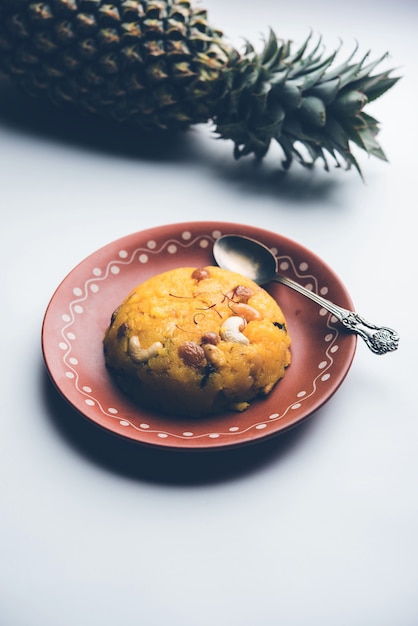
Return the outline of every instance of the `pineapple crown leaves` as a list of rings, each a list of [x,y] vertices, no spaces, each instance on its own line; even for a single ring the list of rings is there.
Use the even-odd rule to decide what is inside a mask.
[[[391,70],[373,74],[374,70],[388,55],[366,64],[369,52],[356,62],[352,62],[358,46],[343,63],[336,67],[332,67],[339,49],[326,57],[320,49],[322,42],[321,37],[310,52],[311,33],[294,53],[290,41],[281,41],[271,29],[262,51],[257,53],[251,43],[246,42],[244,51],[226,70],[225,92],[214,118],[218,137],[233,140],[235,159],[252,153],[259,161],[266,155],[273,139],[281,146],[284,156],[283,166],[286,170],[295,159],[304,166],[311,167],[320,158],[328,171],[327,153],[332,156],[338,168],[343,162],[348,170],[353,165],[361,175],[360,167],[351,150],[351,142],[370,155],[386,160],[385,154],[376,140],[379,129],[378,121],[363,111],[364,107],[390,89],[400,78],[391,77]]]

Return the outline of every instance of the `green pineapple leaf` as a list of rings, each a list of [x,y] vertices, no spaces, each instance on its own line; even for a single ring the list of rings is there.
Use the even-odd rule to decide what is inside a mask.
[[[378,122],[363,110],[369,102],[376,99],[396,84],[399,78],[391,76],[391,70],[373,74],[376,67],[385,59],[387,55],[367,64],[368,52],[358,61],[354,61],[357,46],[342,64],[334,66],[338,50],[327,56],[320,51],[321,38],[309,52],[310,35],[293,54],[289,42],[278,42],[272,29],[263,49],[258,56],[252,47],[249,55],[245,53],[236,59],[234,70],[239,79],[235,81],[239,87],[234,93],[233,106],[228,92],[214,119],[218,136],[230,139],[236,143],[234,154],[236,158],[253,154],[258,158],[264,157],[272,140],[276,141],[282,148],[284,155],[283,167],[288,168],[294,159],[305,167],[311,167],[319,158],[328,171],[327,154],[331,157],[338,168],[343,163],[348,170],[353,166],[361,174],[360,167],[351,150],[352,144],[383,161],[386,157],[376,138],[379,131]],[[255,122],[258,115],[262,118],[268,110],[270,121],[268,125]],[[248,67],[252,68],[250,84],[245,79]],[[239,112],[244,102],[246,115],[240,117]]]

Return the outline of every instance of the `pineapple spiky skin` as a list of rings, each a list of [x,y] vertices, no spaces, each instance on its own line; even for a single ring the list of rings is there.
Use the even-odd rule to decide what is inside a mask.
[[[220,30],[211,26],[205,10],[196,7],[188,0],[116,0],[112,3],[101,0],[48,0],[44,2],[25,0],[0,0],[0,68],[31,94],[115,121],[131,123],[146,131],[180,129],[212,120],[220,137],[234,141],[234,157],[252,154],[259,160],[264,157],[273,141],[279,142],[284,154],[283,167],[288,168],[294,159],[308,167],[320,158],[328,169],[327,155],[349,168],[353,165],[361,173],[350,146],[354,144],[369,154],[385,160],[385,155],[377,142],[378,122],[363,110],[366,105],[392,87],[398,79],[390,76],[390,71],[373,74],[375,67],[384,59],[366,63],[368,54],[355,63],[352,55],[338,67],[333,66],[336,53],[327,56],[319,50],[321,42],[309,50],[310,36],[294,53],[289,42],[278,39],[272,30],[259,54],[249,42],[242,54],[229,45]]]
[[[18,5],[0,0],[0,67],[9,74],[30,94],[48,98],[55,103],[74,106],[85,111],[118,121],[129,121],[147,130],[179,128],[208,120],[213,113],[213,101],[218,95],[219,87],[222,83],[220,73],[235,53],[224,41],[220,32],[209,26],[205,10],[195,8],[186,0],[120,0],[111,4],[100,0],[50,0],[46,2],[19,1]]]

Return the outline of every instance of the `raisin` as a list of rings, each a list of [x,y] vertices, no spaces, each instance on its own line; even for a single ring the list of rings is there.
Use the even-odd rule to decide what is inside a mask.
[[[220,342],[220,337],[217,333],[213,332],[207,332],[202,336],[201,341],[202,339],[202,344],[207,344],[216,345]]]
[[[198,344],[191,341],[189,341],[184,343],[179,347],[178,352],[179,356],[187,366],[198,367],[204,364],[206,360],[205,354],[202,347]]]
[[[282,330],[286,330],[286,325],[282,323],[277,322],[273,322],[273,325],[278,328]]]
[[[247,303],[249,299],[253,294],[253,290],[249,287],[242,285],[237,285],[227,294],[230,299],[237,302]]]
[[[115,320],[120,309],[120,306],[116,308],[112,314],[110,322],[111,326],[113,324]]]
[[[203,388],[206,384],[208,380],[210,375],[216,371],[216,367],[211,363],[208,363],[205,368],[204,374],[202,378],[200,383],[200,387]]]
[[[194,279],[198,281],[198,282],[202,280],[210,277],[210,272],[205,268],[196,268],[193,272],[191,276],[193,280]]]
[[[125,322],[119,326],[119,327],[117,331],[117,337],[118,339],[122,339],[126,334],[129,328],[128,324]]]

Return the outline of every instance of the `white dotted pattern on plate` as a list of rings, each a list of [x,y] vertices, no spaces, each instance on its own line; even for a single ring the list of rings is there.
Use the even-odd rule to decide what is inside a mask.
[[[155,429],[148,423],[134,424],[122,415],[117,407],[103,407],[101,403],[94,395],[94,390],[89,386],[81,384],[77,370],[78,360],[72,356],[72,342],[76,342],[76,335],[73,331],[78,318],[83,315],[86,302],[91,294],[96,294],[100,289],[100,282],[120,273],[122,267],[136,261],[142,264],[147,264],[152,256],[165,250],[171,255],[175,255],[180,247],[184,248],[195,246],[206,249],[222,234],[218,231],[213,231],[209,236],[199,236],[194,239],[189,231],[184,231],[181,235],[181,241],[171,238],[158,247],[154,240],[149,240],[145,246],[136,249],[130,254],[124,249],[119,250],[117,259],[109,261],[104,269],[95,266],[92,271],[93,277],[86,280],[83,286],[74,288],[73,293],[76,298],[68,303],[68,311],[62,314],[63,326],[61,330],[62,341],[59,342],[59,347],[62,351],[66,377],[72,380],[77,391],[83,395],[86,406],[97,406],[102,413],[119,421],[120,426],[139,430],[162,440],[170,437],[179,438],[202,438],[217,439],[222,436],[241,435],[253,429],[264,430],[268,428],[269,424],[284,418],[291,411],[297,411],[305,401],[316,393],[319,383],[326,383],[331,377],[331,369],[334,361],[332,355],[338,351],[337,339],[339,334],[334,325],[337,320],[324,309],[319,309],[319,315],[328,316],[326,324],[329,331],[324,337],[324,359],[317,364],[318,374],[313,380],[310,389],[300,389],[294,400],[281,414],[275,413],[267,415],[265,419],[243,429],[234,423],[224,432],[209,432],[202,434],[196,434],[191,431],[175,433]],[[309,268],[308,263],[302,262],[297,267],[289,256],[279,256],[278,261],[280,271],[292,270],[305,286],[325,296],[328,290],[326,286],[319,289],[316,277],[306,273]],[[277,255],[277,250],[272,247],[272,252]]]

